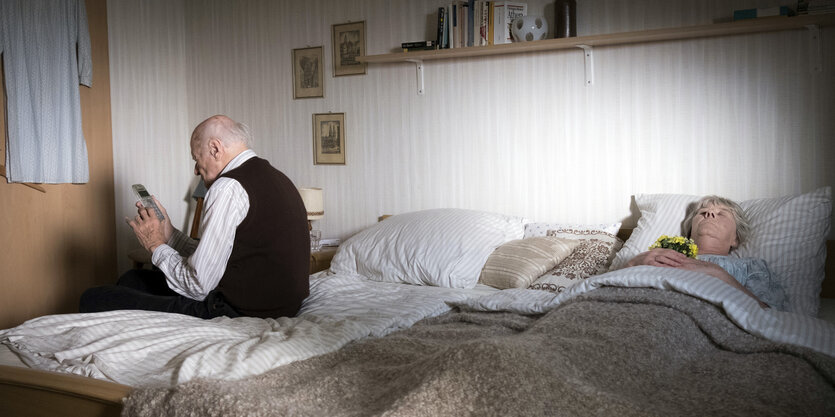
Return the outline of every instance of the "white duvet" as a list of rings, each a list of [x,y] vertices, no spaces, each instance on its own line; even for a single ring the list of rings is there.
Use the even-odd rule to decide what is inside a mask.
[[[418,320],[448,312],[451,308],[446,301],[459,301],[493,291],[484,287],[467,290],[373,282],[357,276],[319,274],[311,279],[311,293],[298,316],[293,318],[266,319],[241,317],[233,319],[223,317],[207,320],[177,314],[130,310],[96,313],[53,315],[33,319],[17,327],[0,331],[0,343],[8,345],[29,367],[89,376],[133,386],[175,385],[199,377],[237,379],[262,373],[278,366],[336,350],[349,342],[366,337],[379,337],[414,324]]]
[[[31,367],[78,374],[111,380],[131,386],[173,385],[199,377],[235,379],[257,374],[284,364],[337,350],[348,342],[367,337],[381,337],[393,331],[411,326],[418,320],[448,312],[452,306],[479,311],[509,311],[527,314],[538,314],[554,308],[564,301],[602,286],[651,287],[681,292],[701,298],[720,306],[735,323],[751,333],[775,341],[796,344],[835,356],[835,326],[815,318],[762,309],[749,297],[716,279],[695,272],[653,267],[637,267],[612,272],[591,278],[559,295],[537,290],[464,290],[367,281],[363,277],[342,275],[320,275],[311,279],[311,293],[298,317],[273,319],[244,318],[203,320],[177,314],[131,311],[47,316],[31,320],[15,328],[0,331],[0,343],[7,344]]]

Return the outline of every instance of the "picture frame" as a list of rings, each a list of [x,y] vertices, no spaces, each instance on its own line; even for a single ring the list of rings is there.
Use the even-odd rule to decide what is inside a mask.
[[[356,75],[366,74],[366,63],[357,61],[355,58],[366,55],[365,21],[356,22],[332,25],[333,71],[333,76]]]
[[[293,76],[293,99],[312,98],[324,98],[324,46],[318,46],[316,47],[292,49]]]
[[[313,115],[313,139],[314,161],[315,165],[346,165],[346,140],[345,113],[318,113]]]

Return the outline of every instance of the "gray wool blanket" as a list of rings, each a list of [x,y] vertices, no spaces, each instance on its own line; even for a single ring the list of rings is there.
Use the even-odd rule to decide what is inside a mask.
[[[525,316],[509,313],[454,312],[420,322],[411,328],[382,338],[357,341],[338,351],[280,367],[257,376],[235,381],[199,379],[171,388],[135,389],[125,401],[123,416],[518,416],[584,415],[639,416],[772,415],[835,416],[835,359],[803,348],[774,343],[746,333],[730,322],[716,306],[683,294],[652,289],[606,287],[572,299],[542,316]]]

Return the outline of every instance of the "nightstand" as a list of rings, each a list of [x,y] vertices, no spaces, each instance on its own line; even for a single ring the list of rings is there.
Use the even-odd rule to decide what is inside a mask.
[[[324,246],[320,248],[320,250],[315,252],[311,252],[310,257],[310,268],[309,273],[312,274],[324,270],[329,269],[332,259],[337,251],[337,247],[324,247]]]

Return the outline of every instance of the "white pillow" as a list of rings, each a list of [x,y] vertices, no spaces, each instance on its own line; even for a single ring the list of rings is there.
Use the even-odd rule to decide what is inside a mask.
[[[610,270],[622,268],[630,260],[635,256],[648,250],[648,247],[662,235],[681,235],[681,224],[684,219],[688,205],[699,200],[701,196],[668,194],[635,195],[636,203],[641,215],[634,230],[614,259],[611,266]]]
[[[821,284],[824,278],[826,253],[826,238],[829,232],[832,210],[831,187],[824,187],[809,193],[786,197],[750,200],[740,202],[752,227],[750,238],[730,254],[733,256],[761,258],[765,260],[769,268],[783,287],[788,297],[788,310],[815,317],[817,314]],[[699,196],[657,194],[635,196],[641,215],[638,225],[613,262],[612,269],[620,268],[634,256],[647,250],[649,245],[663,234],[682,235],[681,226],[688,204],[699,200]]]
[[[353,236],[341,245],[331,264],[331,271],[335,273],[358,274],[377,281],[394,282],[454,288],[472,288],[477,283],[481,270],[490,254],[499,246],[509,241],[523,238],[525,219],[505,215],[460,209],[432,209],[392,216]]]
[[[558,223],[544,223],[536,222],[534,223],[529,223],[525,225],[525,233],[524,238],[537,237],[546,236],[549,230],[563,230],[586,231],[595,231],[604,232],[616,236],[619,231],[622,224],[620,222],[601,224],[591,224],[585,225]]]

